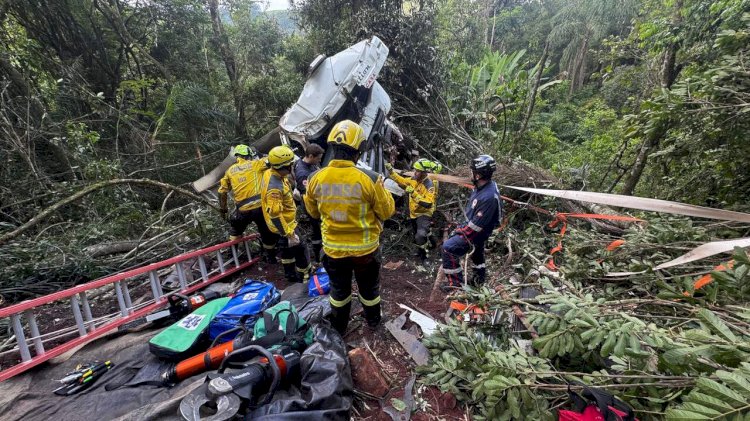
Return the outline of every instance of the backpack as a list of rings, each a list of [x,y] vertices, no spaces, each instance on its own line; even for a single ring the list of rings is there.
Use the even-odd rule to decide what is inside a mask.
[[[242,287],[226,305],[214,318],[211,322],[209,328],[209,337],[212,341],[224,332],[239,327],[242,323],[245,329],[252,330],[261,313],[268,308],[278,303],[280,297],[280,293],[272,284],[264,282],[252,280],[247,280]],[[221,336],[219,343],[227,342],[235,337],[238,332],[234,332]]]
[[[632,408],[622,401],[605,391],[593,388],[585,387],[580,395],[572,391],[568,388],[568,394],[574,405],[576,411],[564,410],[559,411],[559,421],[638,421],[635,417]]]
[[[258,319],[254,326],[253,333],[253,341],[262,345],[270,350],[274,350],[283,346],[287,346],[296,351],[302,351],[314,341],[313,332],[309,325],[299,314],[294,306],[288,301],[283,301],[264,311],[261,318]]]

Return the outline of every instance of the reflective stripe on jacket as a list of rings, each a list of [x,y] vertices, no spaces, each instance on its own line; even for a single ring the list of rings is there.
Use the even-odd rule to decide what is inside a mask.
[[[304,197],[306,209],[313,218],[320,219],[324,252],[331,258],[368,255],[378,248],[383,221],[391,217],[395,211],[394,199],[385,189],[383,185],[384,179],[378,173],[355,167],[353,162],[345,160],[332,160],[326,167],[312,174],[308,180],[307,193]]]
[[[219,193],[226,193],[231,191],[237,208],[242,211],[248,211],[260,207],[261,203],[261,181],[263,173],[267,168],[264,160],[247,160],[238,158],[236,163],[229,167],[220,182]]]
[[[434,213],[436,200],[436,194],[435,183],[431,179],[427,178],[420,182],[412,178],[403,177],[394,172],[390,176],[402,189],[410,185],[414,190],[409,196],[409,218],[414,219],[420,216],[430,216]]]
[[[271,169],[263,173],[261,199],[264,218],[269,229],[273,232],[284,236],[288,236],[292,234],[297,225],[296,216],[296,206],[294,202],[291,185],[287,178],[281,175],[275,169]]]
[[[482,186],[473,190],[466,207],[465,212],[467,223],[456,230],[458,232],[465,236],[472,241],[485,241],[491,234],[493,229],[498,226],[502,217],[502,204],[499,191],[496,182],[492,181]]]

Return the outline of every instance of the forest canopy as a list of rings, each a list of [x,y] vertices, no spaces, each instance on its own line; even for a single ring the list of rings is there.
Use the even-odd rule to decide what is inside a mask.
[[[110,180],[147,178],[180,187],[213,169],[233,144],[250,142],[276,126],[281,115],[297,99],[305,80],[308,65],[317,54],[331,54],[376,34],[391,49],[379,80],[393,100],[392,119],[421,152],[454,169],[465,165],[469,156],[481,151],[505,160],[524,161],[555,174],[570,188],[636,195],[742,210],[750,196],[750,104],[750,73],[747,62],[750,45],[750,0],[477,0],[363,1],[317,0],[295,1],[287,11],[266,12],[264,3],[246,0],[60,0],[47,2],[2,0],[0,4],[0,160],[0,233],[10,233],[51,205],[91,184]],[[1,294],[12,300],[83,280],[223,238],[223,226],[211,208],[175,191],[166,196],[154,185],[124,183],[103,188],[49,214],[43,222],[2,246],[3,278],[15,280],[0,288]],[[139,242],[124,259],[97,258],[84,250],[102,243]],[[18,287],[33,279],[36,290]]]

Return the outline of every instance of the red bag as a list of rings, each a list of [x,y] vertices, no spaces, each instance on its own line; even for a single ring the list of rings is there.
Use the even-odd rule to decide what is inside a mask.
[[[578,394],[568,389],[568,394],[574,405],[576,411],[566,410],[559,410],[559,421],[638,421],[635,417],[632,409],[627,404],[604,391],[593,388],[584,387],[581,395]]]

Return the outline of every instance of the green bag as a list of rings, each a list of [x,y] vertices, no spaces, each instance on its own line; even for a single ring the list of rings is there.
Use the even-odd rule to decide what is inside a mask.
[[[229,296],[212,300],[208,302],[155,336],[149,342],[149,348],[152,353],[160,358],[172,361],[179,361],[197,354],[208,346],[207,330],[210,322],[224,307],[230,301]]]
[[[262,312],[263,316],[259,318],[254,327],[253,334],[253,338],[255,342],[263,343],[270,350],[283,346],[288,346],[297,351],[302,351],[313,342],[314,338],[312,329],[310,329],[308,324],[298,313],[295,307],[288,301],[283,301]]]

